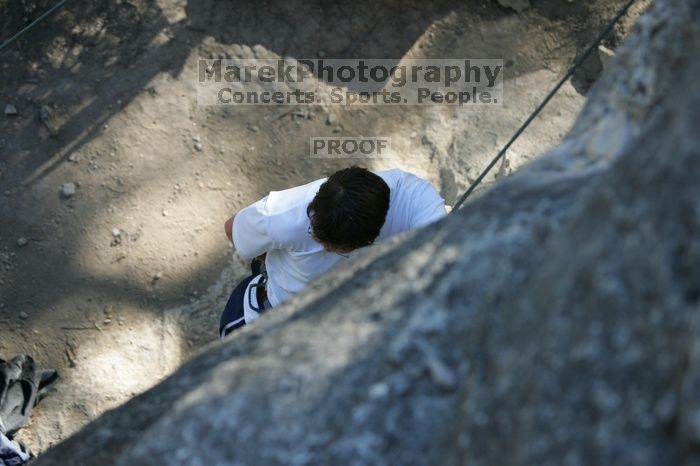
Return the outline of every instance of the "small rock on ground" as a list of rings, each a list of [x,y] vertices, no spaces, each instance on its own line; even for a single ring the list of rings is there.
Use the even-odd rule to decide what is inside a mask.
[[[75,183],[69,182],[61,185],[60,193],[64,198],[68,198],[72,197],[75,193],[76,191],[76,187]]]

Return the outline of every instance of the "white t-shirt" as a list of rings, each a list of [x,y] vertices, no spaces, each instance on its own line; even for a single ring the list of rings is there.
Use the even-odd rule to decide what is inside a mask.
[[[267,294],[271,305],[276,306],[293,294],[298,292],[313,279],[327,272],[340,261],[347,260],[345,256],[325,251],[322,245],[314,240],[310,232],[310,222],[306,209],[326,179],[320,179],[307,184],[282,191],[273,191],[267,196],[236,214],[233,224],[233,241],[236,249],[243,258],[252,258],[267,252],[266,267],[268,275]],[[430,183],[410,173],[398,169],[376,172],[390,187],[390,203],[385,222],[376,241],[381,241],[399,233],[423,226],[442,218],[446,214],[444,201]]]

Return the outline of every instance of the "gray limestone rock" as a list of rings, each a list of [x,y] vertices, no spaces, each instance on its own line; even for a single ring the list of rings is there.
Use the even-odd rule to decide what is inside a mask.
[[[510,8],[514,10],[519,13],[530,7],[530,3],[529,0],[498,0],[498,3],[502,6],[506,8]]]

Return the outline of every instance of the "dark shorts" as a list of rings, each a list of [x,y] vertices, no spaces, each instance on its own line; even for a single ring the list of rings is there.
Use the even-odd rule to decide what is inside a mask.
[[[233,331],[245,325],[244,310],[244,300],[247,299],[246,292],[247,287],[254,277],[251,275],[238,284],[230,296],[220,320],[220,325],[219,334],[221,339]]]

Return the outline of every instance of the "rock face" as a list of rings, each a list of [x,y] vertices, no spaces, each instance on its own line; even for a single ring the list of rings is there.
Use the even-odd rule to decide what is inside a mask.
[[[695,86],[700,67],[700,0],[658,0],[591,90],[587,107],[561,146],[500,183],[439,224],[379,246],[311,285],[309,290],[227,341],[214,344],[158,386],[102,417],[40,458],[36,465],[271,465],[276,464],[439,465],[579,465],[590,464],[641,465],[700,464],[700,133],[700,90]]]
[[[514,10],[519,13],[530,7],[529,0],[498,0],[499,4],[504,7],[508,8],[512,8]]]

